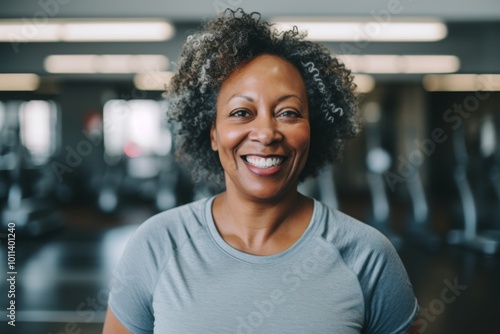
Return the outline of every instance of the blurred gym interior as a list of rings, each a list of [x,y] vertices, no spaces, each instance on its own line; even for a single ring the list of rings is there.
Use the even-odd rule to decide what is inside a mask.
[[[175,139],[167,122],[162,94],[187,37],[226,7],[257,11],[281,28],[290,23],[309,30],[309,39],[321,41],[353,70],[365,125],[362,134],[346,146],[343,161],[324,169],[318,177],[300,185],[301,191],[382,231],[394,243],[408,272],[422,311],[420,333],[497,333],[500,314],[500,94],[500,3],[486,0],[459,2],[448,0],[424,1],[399,0],[325,1],[271,1],[256,0],[187,1],[3,0],[0,9],[0,270],[1,333],[101,333],[113,270],[131,233],[150,215],[222,191],[216,184],[191,182],[190,167],[181,165],[174,158]],[[8,325],[11,301],[15,300],[15,327]]]

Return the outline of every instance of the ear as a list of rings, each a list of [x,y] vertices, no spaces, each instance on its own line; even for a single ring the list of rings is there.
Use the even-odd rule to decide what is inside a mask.
[[[211,145],[213,151],[218,151],[217,136],[215,124],[215,122],[214,122],[211,127],[210,133],[210,137]]]

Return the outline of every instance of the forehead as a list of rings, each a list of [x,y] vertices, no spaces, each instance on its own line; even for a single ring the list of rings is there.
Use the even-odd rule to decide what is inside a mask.
[[[294,93],[305,97],[306,92],[304,82],[298,69],[291,63],[278,56],[272,55],[260,55],[253,59],[249,62],[237,68],[223,83],[220,91],[220,95],[231,94],[245,90],[256,90],[269,93]]]

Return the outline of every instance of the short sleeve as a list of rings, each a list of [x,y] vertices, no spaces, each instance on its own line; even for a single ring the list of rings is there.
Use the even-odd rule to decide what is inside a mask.
[[[152,294],[156,284],[161,264],[158,258],[154,230],[150,224],[144,223],[133,234],[129,240],[117,267],[115,270],[108,302],[110,309],[120,322],[130,331],[134,333],[153,333],[154,321],[154,316],[152,306]]]
[[[372,254],[367,258],[365,263],[362,284],[365,296],[365,324],[363,333],[376,334],[394,334],[405,333],[410,327],[414,321],[419,311],[418,303],[404,266],[392,244],[384,236],[380,234]]]

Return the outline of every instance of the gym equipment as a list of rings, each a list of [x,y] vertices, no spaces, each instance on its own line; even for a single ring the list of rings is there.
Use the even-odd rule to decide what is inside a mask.
[[[168,123],[163,115],[164,109],[161,103],[153,100],[110,100],[105,103],[103,113],[104,127],[103,131],[104,141],[104,160],[107,166],[105,173],[98,191],[98,206],[102,212],[111,213],[116,211],[124,195],[138,196],[143,199],[154,201],[155,206],[158,211],[166,210],[176,206],[178,202],[176,191],[178,176],[178,168],[172,153],[172,135]]]
[[[423,165],[424,159],[424,153],[419,151],[415,151],[414,141],[417,139],[416,131],[412,125],[407,125],[405,140],[405,149],[407,153],[412,152],[416,152],[422,159],[421,163],[417,166],[413,166],[414,170],[409,174],[405,181],[405,185],[409,195],[411,203],[412,211],[411,215],[408,220],[408,224],[405,233],[405,239],[430,251],[438,251],[442,245],[442,239],[430,229],[430,219],[429,208],[427,199],[422,180],[420,176],[420,170]]]
[[[176,190],[180,177],[180,171],[174,156],[173,143],[173,135],[170,125],[165,117],[162,117],[161,122],[160,136],[161,140],[161,149],[157,153],[160,166],[160,170],[158,178],[158,186],[156,194],[155,204],[158,211],[164,211],[172,208],[178,205],[178,197]],[[166,103],[160,104],[161,110],[166,111]]]
[[[372,203],[372,208],[369,222],[387,237],[398,251],[402,245],[402,238],[390,227],[391,216],[390,207],[385,185],[384,174],[388,172],[392,162],[391,156],[381,145],[380,121],[381,115],[380,105],[374,101],[366,104],[363,111],[366,122],[366,142],[367,146],[366,169],[366,177],[371,195]]]
[[[2,152],[0,168],[7,172],[7,197],[5,205],[1,212],[1,223],[3,230],[11,223],[15,223],[17,235],[36,236],[63,227],[64,222],[51,197],[52,193],[55,188],[55,176],[50,170],[49,163],[57,148],[59,134],[57,118],[57,109],[54,103],[45,101],[30,101],[28,102],[11,102],[6,105],[4,126],[0,134],[2,146],[0,150]]]
[[[476,159],[481,163],[481,173],[476,173],[482,176],[480,186],[477,191],[481,206],[479,209],[479,221],[481,234],[500,241],[500,147],[499,143],[500,137],[500,123],[495,121],[493,113],[489,113],[482,117],[479,134],[479,145],[480,159]]]
[[[8,174],[7,171],[7,167],[1,167],[7,163],[6,158],[8,151],[8,146],[4,144],[8,143],[7,139],[2,136],[5,125],[6,112],[4,103],[0,102],[0,207],[3,207],[7,197],[8,186],[7,179]]]
[[[100,210],[104,213],[110,214],[115,212],[118,208],[119,202],[119,190],[121,182],[123,177],[122,166],[118,164],[107,164],[105,168],[105,172],[102,178],[100,187],[99,188],[97,196],[97,205]],[[109,161],[109,159],[105,159],[105,161]]]
[[[477,208],[467,173],[469,164],[468,154],[466,145],[464,124],[455,130],[453,136],[453,143],[456,162],[456,166],[453,174],[455,183],[460,197],[460,201],[464,225],[463,229],[459,229],[451,230],[447,236],[448,243],[454,245],[460,245],[491,255],[497,253],[499,249],[499,242],[493,238],[478,231],[478,217]]]
[[[308,179],[298,185],[298,191],[307,196],[315,198],[328,206],[333,209],[338,209],[338,202],[334,178],[334,168],[332,164],[330,164],[323,168],[322,168],[317,177]]]
[[[339,206],[338,201],[335,184],[334,177],[334,167],[330,164],[323,168],[320,172],[317,178],[317,184],[319,193],[319,197],[322,202],[328,206],[333,209],[338,209]]]

